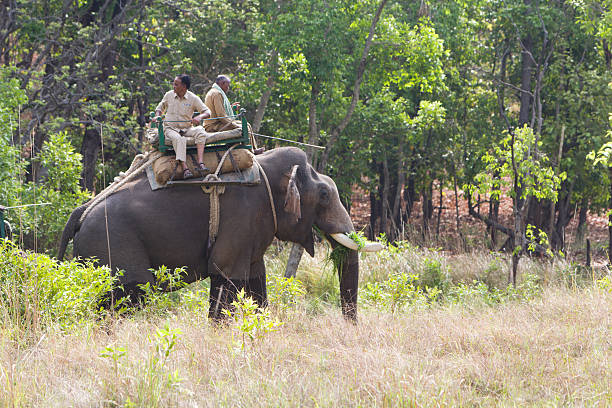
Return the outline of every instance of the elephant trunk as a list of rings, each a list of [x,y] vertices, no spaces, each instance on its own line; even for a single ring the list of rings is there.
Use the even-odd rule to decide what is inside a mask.
[[[341,306],[344,317],[355,322],[357,319],[357,303],[358,293],[359,271],[359,259],[358,252],[354,250],[349,250],[344,261],[338,265],[338,269],[340,285]]]

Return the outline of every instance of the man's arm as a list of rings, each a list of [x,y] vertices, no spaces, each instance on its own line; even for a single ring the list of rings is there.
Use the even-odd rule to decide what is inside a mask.
[[[215,112],[220,112],[219,116],[221,117],[226,116],[225,109],[223,102],[223,97],[220,93],[216,93],[213,97],[213,103],[215,108]],[[227,125],[232,123],[232,120],[229,118],[221,118],[217,120],[224,125],[228,126]]]
[[[163,111],[167,108],[166,95],[164,95],[164,96],[157,106],[155,110],[155,118],[152,120],[157,121],[161,116]]]
[[[210,117],[211,113],[210,114],[210,109],[198,98],[197,102],[196,107],[200,113],[200,114],[193,118],[192,120],[192,124],[197,125],[199,125],[202,120]]]

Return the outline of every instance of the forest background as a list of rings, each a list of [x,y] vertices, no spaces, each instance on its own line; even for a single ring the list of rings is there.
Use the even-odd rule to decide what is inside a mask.
[[[0,204],[12,229],[12,242],[0,239],[0,406],[162,406],[612,406],[612,277],[606,233],[612,238],[612,157],[612,0],[539,1],[535,0],[294,0],[262,1],[125,0],[1,0],[0,5]],[[182,270],[155,269],[155,283],[141,286],[146,296],[136,309],[120,303],[111,311],[100,306],[117,277],[88,261],[54,259],[61,232],[71,210],[105,188],[138,154],[150,148],[144,138],[148,116],[179,72],[192,76],[192,91],[203,96],[219,73],[232,77],[231,101],[240,101],[257,133],[323,146],[326,150],[306,150],[314,167],[333,178],[353,219],[369,238],[384,241],[386,250],[360,254],[358,323],[341,318],[338,279],[323,245],[317,245],[315,258],[303,257],[296,279],[283,276],[302,252],[276,241],[265,257],[269,306],[263,309],[241,296],[223,326],[208,321],[209,280],[181,287]],[[584,267],[590,236],[598,264]],[[586,229],[597,215],[600,224],[596,235]],[[258,137],[268,149],[282,143]],[[179,290],[162,294],[161,282]]]
[[[610,0],[542,1],[314,1],[198,1],[116,0],[32,1],[6,0],[0,7],[0,162],[0,204],[8,206],[47,202],[51,205],[9,211],[5,214],[23,247],[54,254],[59,235],[70,210],[109,184],[115,175],[128,167],[134,155],[148,148],[144,135],[148,116],[178,73],[190,73],[193,93],[203,96],[219,73],[232,77],[231,99],[240,101],[257,133],[324,146],[325,151],[307,151],[314,166],[336,180],[343,202],[350,210],[352,193],[357,186],[369,199],[370,216],[364,231],[371,239],[383,232],[390,241],[406,238],[407,224],[418,207],[422,225],[415,227],[422,240],[438,234],[442,202],[434,202],[435,191],[453,194],[452,208],[444,207],[446,214],[453,213],[463,249],[469,250],[458,208],[466,199],[470,215],[487,227],[481,241],[491,249],[506,249],[518,257],[525,252],[565,251],[565,227],[577,217],[578,243],[583,240],[588,212],[602,214],[612,206],[611,120],[612,92],[612,9]],[[511,216],[500,218],[500,201],[511,201]],[[277,142],[259,138],[258,143],[271,149]]]

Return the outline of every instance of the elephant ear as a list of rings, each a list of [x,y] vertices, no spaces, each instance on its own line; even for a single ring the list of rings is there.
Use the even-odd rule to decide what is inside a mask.
[[[296,180],[296,176],[299,165],[294,165],[291,171],[287,188],[284,205],[284,210],[291,214],[295,219],[294,221],[296,224],[301,217],[301,209],[300,194],[297,185]]]

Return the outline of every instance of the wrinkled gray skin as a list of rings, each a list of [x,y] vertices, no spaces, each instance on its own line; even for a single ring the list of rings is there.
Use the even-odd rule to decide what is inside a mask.
[[[226,186],[225,193],[220,196],[220,225],[216,243],[208,250],[209,198],[198,186],[180,186],[152,191],[144,173],[106,199],[106,217],[104,201],[92,209],[80,226],[78,221],[86,208],[86,204],[74,210],[63,232],[58,258],[62,259],[69,240],[74,237],[74,256],[85,258],[95,257],[101,263],[126,272],[119,279],[133,299],[141,294],[137,285],[154,281],[153,274],[148,270],[164,265],[170,268],[187,267],[186,282],[211,277],[211,285],[209,317],[219,318],[223,307],[230,305],[238,289],[243,288],[261,305],[266,305],[264,253],[275,238],[301,244],[310,255],[315,255],[312,228],[314,224],[326,234],[353,231],[353,225],[347,212],[341,204],[335,183],[329,177],[317,173],[308,163],[304,152],[296,148],[277,148],[256,157],[269,179],[278,221],[278,229],[275,234],[270,201],[264,181],[256,186]],[[358,254],[349,250],[349,257],[339,272],[342,310],[346,317],[355,319],[358,284]],[[299,165],[296,181],[300,197],[301,218],[297,222],[295,215],[284,209],[291,169],[295,164]],[[105,217],[107,221],[110,244],[110,261],[107,240]]]

